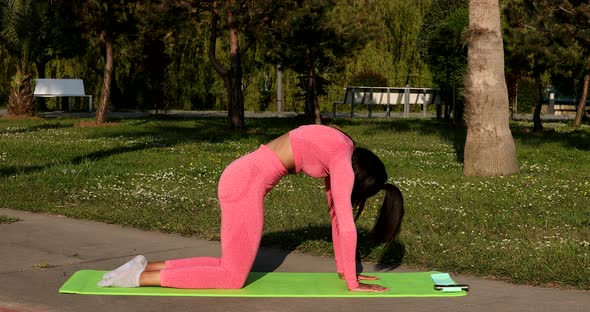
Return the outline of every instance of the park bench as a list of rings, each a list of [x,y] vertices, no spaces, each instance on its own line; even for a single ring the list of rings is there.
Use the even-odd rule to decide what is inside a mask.
[[[368,105],[368,117],[372,116],[372,105],[386,105],[386,116],[390,118],[390,105],[403,105],[403,115],[405,118],[409,117],[411,105],[422,105],[422,114],[425,118],[427,105],[441,105],[440,93],[439,89],[425,88],[399,87],[373,87],[351,86],[345,88],[344,100],[333,102],[333,117],[336,117],[337,109],[337,105],[345,104],[351,106],[351,111],[350,116],[354,118],[355,105]]]
[[[84,85],[82,79],[35,79],[35,85],[34,96],[46,98],[47,97],[85,97],[89,99],[88,111],[92,112],[93,107],[92,102],[92,95],[85,94]],[[73,102],[69,99],[69,111],[72,111]]]
[[[557,115],[576,115],[577,107],[579,103],[579,99],[573,98],[574,97],[556,96],[556,91],[551,90],[549,94],[548,98],[543,98],[543,104],[548,104],[547,113]],[[585,113],[590,115],[590,98],[586,102]]]

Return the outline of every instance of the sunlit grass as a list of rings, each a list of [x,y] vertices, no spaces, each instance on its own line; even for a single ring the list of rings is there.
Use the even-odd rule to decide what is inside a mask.
[[[344,119],[333,122],[352,136],[358,143],[375,151],[385,162],[391,181],[402,189],[406,205],[406,215],[400,240],[389,246],[374,246],[367,237],[377,212],[380,198],[371,201],[359,223],[359,248],[364,259],[391,265],[401,263],[415,267],[498,277],[521,283],[566,286],[590,290],[590,127],[574,131],[562,123],[544,124],[549,129],[542,134],[529,133],[530,124],[522,122],[512,124],[521,172],[514,176],[485,178],[463,177],[461,163],[464,132],[441,122],[421,120],[379,119]],[[299,121],[292,119],[248,119],[249,130],[242,133],[227,131],[225,119],[198,119],[176,120],[141,119],[122,120],[117,127],[77,128],[80,120],[56,119],[52,120],[0,120],[0,207],[47,212],[211,239],[219,239],[219,214],[216,193],[217,181],[226,164],[297,125]],[[266,199],[264,245],[322,255],[331,255],[330,228],[322,181],[300,175],[285,177]]]

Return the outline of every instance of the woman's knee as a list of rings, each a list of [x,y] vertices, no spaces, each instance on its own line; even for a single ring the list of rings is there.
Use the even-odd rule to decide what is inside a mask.
[[[233,272],[228,280],[227,287],[230,289],[240,289],[244,287],[246,283],[249,273],[250,272]]]

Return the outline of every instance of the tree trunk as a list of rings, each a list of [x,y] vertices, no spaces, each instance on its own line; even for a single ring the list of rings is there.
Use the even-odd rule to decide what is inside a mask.
[[[582,120],[585,115],[586,106],[586,102],[588,97],[588,90],[590,86],[590,63],[589,61],[588,66],[588,67],[584,76],[584,79],[583,90],[581,98],[577,108],[576,115],[572,125],[575,129],[576,128],[581,126]]]
[[[243,129],[245,124],[244,115],[244,100],[242,88],[242,77],[243,73],[241,61],[241,56],[239,44],[238,30],[231,13],[228,14],[228,23],[230,26],[229,32],[230,40],[230,63],[228,97],[229,97],[228,110],[228,119],[230,128],[235,129]]]
[[[34,112],[34,99],[32,83],[32,78],[30,74],[26,73],[22,75],[20,73],[25,71],[19,71],[16,75],[13,81],[9,97],[9,101],[7,107],[7,111],[9,115],[18,116],[33,116]]]
[[[219,16],[218,1],[212,3],[212,12],[210,31],[208,56],[215,71],[222,77],[228,96],[228,115],[229,127],[232,129],[241,129],[245,127],[244,110],[244,100],[242,88],[242,78],[243,72],[241,62],[241,54],[239,45],[238,30],[237,26],[232,16],[231,11],[228,15],[228,20],[230,40],[230,69],[225,68],[217,59],[216,54],[216,47],[218,26],[220,15]]]
[[[276,82],[277,80],[276,93],[277,113],[279,113],[283,111],[284,107],[283,82],[283,70],[281,65],[277,63],[276,70]]]
[[[317,124],[321,124],[319,105],[317,93],[317,78],[314,67],[311,63],[308,68],[308,71],[306,79],[305,105],[305,117],[309,122]]]
[[[305,104],[305,110],[304,108],[305,117],[307,120],[312,121],[314,120],[314,109],[315,87],[315,81],[313,77],[312,70],[308,70],[308,73],[306,78],[305,76],[306,81]]]
[[[519,80],[516,80],[515,85],[515,92],[513,106],[512,113],[513,115],[517,115],[518,113],[518,103],[519,85]]]
[[[108,109],[110,97],[112,76],[113,66],[114,61],[113,50],[113,42],[112,37],[103,32],[101,36],[103,38],[105,45],[106,55],[105,66],[104,70],[102,91],[98,109],[97,108],[96,123],[104,123]]]
[[[540,74],[535,74],[535,100],[536,104],[533,113],[533,132],[539,132],[543,130],[543,127],[541,119],[542,99],[542,88],[543,90],[542,82]]]
[[[464,175],[469,176],[491,176],[515,174],[519,172],[514,142],[509,126],[509,106],[507,88],[504,73],[504,59],[503,44],[501,32],[499,4],[498,0],[469,0],[469,33],[468,70],[466,78],[465,93],[466,106],[464,115],[467,126],[467,134],[464,155]]]

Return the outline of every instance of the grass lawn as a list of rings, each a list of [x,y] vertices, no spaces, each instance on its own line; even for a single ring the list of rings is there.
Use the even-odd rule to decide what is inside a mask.
[[[362,146],[370,148],[384,160],[392,181],[402,189],[406,204],[406,215],[400,239],[388,246],[371,244],[367,234],[372,225],[379,200],[371,201],[359,223],[359,249],[364,259],[392,266],[402,263],[408,266],[506,279],[518,283],[590,289],[590,126],[576,131],[561,123],[545,123],[546,131],[542,134],[530,133],[531,123],[521,122],[512,124],[521,171],[519,175],[506,177],[476,178],[463,177],[461,159],[465,133],[443,123],[427,120],[371,119],[337,120],[333,123],[346,131]],[[120,120],[118,126],[95,128],[78,126],[83,119],[17,120],[0,119],[0,207],[51,213],[154,230],[179,233],[205,239],[219,239],[219,215],[216,191],[218,178],[227,164],[297,125],[297,119],[249,119],[247,133],[236,134],[227,130],[224,118],[166,119],[147,118]],[[267,197],[263,245],[319,255],[331,255],[330,228],[322,181],[298,175],[285,177]]]

